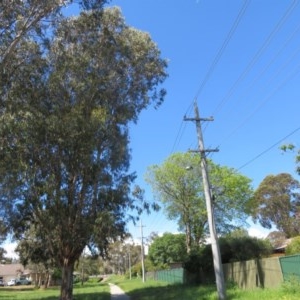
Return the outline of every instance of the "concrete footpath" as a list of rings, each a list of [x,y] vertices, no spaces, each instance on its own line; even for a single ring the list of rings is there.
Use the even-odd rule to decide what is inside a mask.
[[[126,295],[124,291],[116,285],[109,283],[111,296],[111,300],[130,300],[130,297]]]

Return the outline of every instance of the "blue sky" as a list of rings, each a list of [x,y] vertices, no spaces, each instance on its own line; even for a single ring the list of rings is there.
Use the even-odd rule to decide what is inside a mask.
[[[300,127],[299,117],[300,107],[300,6],[299,1],[285,0],[159,0],[114,0],[108,6],[120,6],[128,25],[149,33],[160,49],[163,57],[169,60],[168,77],[164,84],[167,91],[165,101],[159,109],[150,108],[141,114],[137,125],[131,126],[131,143],[132,153],[131,170],[136,172],[138,177],[136,183],[146,190],[146,199],[153,200],[151,189],[144,181],[144,175],[149,165],[160,164],[174,152],[183,152],[197,148],[197,139],[195,123],[183,121],[184,116],[193,117],[193,103],[196,99],[202,117],[214,116],[215,121],[203,125],[205,147],[210,148],[219,147],[220,151],[210,156],[216,163],[237,169],[243,174],[253,180],[253,186],[257,187],[266,175],[288,172],[298,179],[293,154],[282,154],[279,148],[283,143],[294,143],[299,149]],[[142,217],[143,234],[146,238],[152,232],[177,232],[177,224],[167,220],[161,212]],[[129,224],[129,229],[135,239],[141,236],[139,228]],[[252,226],[252,233],[267,233],[258,226]]]
[[[149,165],[160,164],[174,152],[183,152],[197,148],[197,140],[195,123],[183,121],[184,114],[193,118],[193,103],[196,99],[202,117],[214,116],[215,121],[203,125],[205,147],[210,148],[219,147],[219,151],[210,157],[217,163],[237,169],[243,174],[252,179],[254,188],[268,175],[288,172],[298,179],[295,169],[294,154],[282,154],[279,148],[283,143],[295,143],[299,148],[300,126],[299,118],[300,104],[299,98],[300,86],[300,8],[299,1],[277,0],[255,0],[249,1],[225,0],[116,0],[109,3],[120,7],[128,25],[149,33],[160,49],[163,57],[169,59],[168,76],[164,86],[168,90],[164,104],[157,110],[150,108],[142,113],[137,124],[131,127],[132,169],[138,176],[137,183],[146,190],[146,198],[152,200],[151,187],[144,182],[144,175]],[[177,231],[176,223],[167,221],[162,213],[143,216],[144,236],[148,236],[152,232]],[[134,237],[140,237],[140,229],[130,225],[130,230]],[[267,232],[259,227],[252,225],[251,233]]]

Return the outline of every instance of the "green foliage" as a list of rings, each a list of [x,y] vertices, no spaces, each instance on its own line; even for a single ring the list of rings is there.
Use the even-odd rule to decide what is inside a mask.
[[[183,262],[186,256],[187,250],[186,252],[185,235],[183,234],[178,234],[164,233],[163,236],[155,238],[149,247],[148,256],[149,260],[153,263],[154,266],[160,266],[167,265],[171,263],[179,262]]]
[[[287,238],[300,234],[300,220],[299,216],[300,212],[300,195],[299,191],[300,183],[289,174],[285,173],[282,173],[277,175],[269,175],[261,182],[254,194],[252,201],[252,215],[254,219],[259,221],[262,226],[270,229],[274,224],[277,228],[277,229],[285,234]]]
[[[62,278],[62,274],[61,269],[56,267],[56,268],[53,269],[52,278],[54,281],[58,280]]]
[[[132,266],[131,273],[132,277],[137,277],[142,278],[142,264],[140,260],[139,262],[138,262]],[[158,270],[157,269],[147,257],[144,261],[145,268],[145,272],[150,272],[156,270]],[[168,268],[168,266],[159,265],[159,269],[164,269]],[[129,277],[127,271],[126,276],[127,277]]]
[[[147,280],[144,284],[140,279],[130,280],[118,277],[111,280],[121,287],[132,299],[147,300],[153,300],[157,299],[164,300],[170,299],[174,300],[191,299],[195,299],[216,300],[218,297],[215,284],[207,285],[185,285],[179,284],[171,285],[165,282],[149,280]],[[226,289],[227,299],[254,300],[252,299],[269,300],[297,300],[299,297],[299,292],[294,292],[299,284],[295,282],[296,287],[291,286],[291,289],[288,288],[260,289],[247,290],[238,288],[237,286],[231,283],[227,284]]]
[[[46,289],[37,289],[33,286],[27,286],[22,288],[18,287],[12,287],[6,288],[1,287],[0,300],[6,300],[10,299],[17,300],[55,300],[59,299],[59,291],[58,287],[53,287]],[[74,299],[79,300],[109,300],[111,296],[108,284],[103,284],[95,283],[88,281],[85,285],[77,284],[74,285]]]
[[[231,262],[242,261],[261,258],[269,256],[272,252],[272,247],[269,241],[248,236],[249,235],[237,235],[236,232],[233,234],[229,234],[219,239],[219,243],[221,255],[222,263],[227,263]],[[196,274],[206,280],[209,278],[214,278],[214,272],[212,252],[210,244],[207,244],[198,251],[192,251],[189,255],[184,264],[184,268],[190,272]]]
[[[288,244],[285,251],[286,255],[290,255],[299,254],[300,252],[300,236],[297,236],[292,239],[290,244]]]
[[[295,276],[290,276],[289,279],[284,281],[282,285],[282,288],[284,292],[288,294],[292,294],[299,295],[300,291],[300,284],[299,277]]]
[[[103,9],[104,0],[83,0],[80,16],[68,18],[58,14],[60,6],[70,4],[74,1],[49,0],[45,1],[1,1],[0,8],[0,100],[1,105],[0,124],[0,169],[1,213],[12,226],[16,238],[22,240],[31,232],[35,233],[37,249],[30,259],[43,259],[44,254],[64,268],[61,299],[70,298],[71,276],[65,276],[71,272],[86,245],[104,255],[110,240],[126,237],[126,221],[128,210],[138,208],[137,200],[130,190],[136,175],[129,173],[130,152],[129,145],[129,123],[137,122],[140,112],[151,105],[158,107],[164,99],[165,91],[160,87],[166,77],[166,61],[160,58],[160,51],[149,35],[126,25],[119,8]],[[40,250],[40,244],[46,249],[45,253]],[[24,246],[28,251],[32,244]],[[43,23],[47,17],[48,23]]]
[[[253,259],[261,258],[269,256],[272,252],[272,246],[269,241],[253,237],[247,236],[234,238],[236,237],[226,237],[220,238],[220,249],[223,263],[233,262],[238,261],[243,261]]]
[[[164,204],[166,214],[170,219],[178,221],[179,228],[186,233],[186,240],[188,253],[193,248],[204,242],[208,232],[208,227],[206,205],[203,189],[202,176],[200,166],[200,156],[192,153],[175,153],[168,158],[161,166],[155,165],[149,167],[146,176],[146,181],[150,183],[154,192],[159,200]],[[247,205],[252,195],[251,180],[234,170],[225,166],[221,166],[208,160],[208,166],[214,202],[213,204],[217,229],[219,233],[230,232],[233,228],[245,223],[247,216]]]

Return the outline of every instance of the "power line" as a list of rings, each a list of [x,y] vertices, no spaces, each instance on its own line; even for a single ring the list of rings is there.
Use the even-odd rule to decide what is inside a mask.
[[[218,52],[211,65],[209,69],[201,83],[199,88],[196,94],[195,98],[196,100],[199,96],[204,87],[215,68],[224,52],[227,46],[238,26],[250,2],[249,0],[245,0],[244,4],[240,10],[238,15],[233,24],[227,36]]]
[[[254,79],[248,88],[248,90],[252,89],[252,88],[258,80],[258,79],[262,77],[262,76],[270,67],[276,60],[283,51],[295,36],[295,35],[299,33],[300,29],[300,24],[292,33],[287,39],[280,49],[277,52],[272,58],[269,62]],[[297,53],[299,50],[298,48],[298,50]]]
[[[296,133],[296,132],[300,130],[300,127],[297,128],[287,135],[265,150],[250,160],[237,169],[238,170],[242,169],[243,168],[251,163],[260,157],[265,154],[276,146],[282,142],[287,138],[291,136]]]
[[[292,78],[297,75],[300,71],[300,64],[299,64],[294,72],[288,76],[268,95],[262,100],[252,113],[249,114],[233,131],[226,137],[223,140],[219,145],[218,147],[231,137],[241,128],[260,110],[263,106],[264,105],[270,100],[272,95],[273,95],[281,88]]]
[[[262,77],[263,73],[265,73],[276,60],[276,59],[283,51],[296,34],[300,32],[300,26],[298,26],[288,38],[283,45],[271,59],[269,62],[254,79],[252,82],[245,91],[244,94],[248,94],[253,88],[256,82]],[[272,72],[273,75],[264,86],[272,86],[271,82],[278,74],[282,74],[282,70],[292,61],[293,61],[296,55],[300,53],[300,48],[298,48],[290,57],[285,63],[280,66],[276,72]]]
[[[288,8],[280,20],[259,49],[249,63],[245,69],[235,82],[226,95],[220,102],[217,107],[213,113],[214,116],[224,105],[229,99],[236,89],[238,85],[246,76],[261,56],[279,30],[280,30],[292,12],[298,4],[298,1],[294,0],[290,6]]]

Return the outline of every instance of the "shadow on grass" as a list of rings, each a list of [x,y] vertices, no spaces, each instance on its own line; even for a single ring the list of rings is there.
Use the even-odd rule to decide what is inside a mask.
[[[97,294],[93,293],[90,293],[78,295],[74,295],[74,300],[110,300],[111,298],[111,297],[110,293],[104,292],[102,292]]]
[[[197,285],[193,286],[189,285],[175,284],[176,285],[171,285],[156,287],[146,287],[133,290],[127,293],[131,300],[184,300],[189,299],[214,300],[218,300],[218,295],[217,291],[216,286],[212,285],[198,286]],[[237,299],[235,294],[234,290],[228,290],[226,299],[229,300]],[[243,298],[238,298],[239,299]]]
[[[131,298],[131,300],[173,300],[194,299],[209,300],[213,299],[212,296],[216,290],[214,286],[207,286],[203,287],[199,286],[190,286],[188,287],[184,285],[179,284],[177,285],[170,285],[162,287],[147,287],[130,291],[128,294]]]

